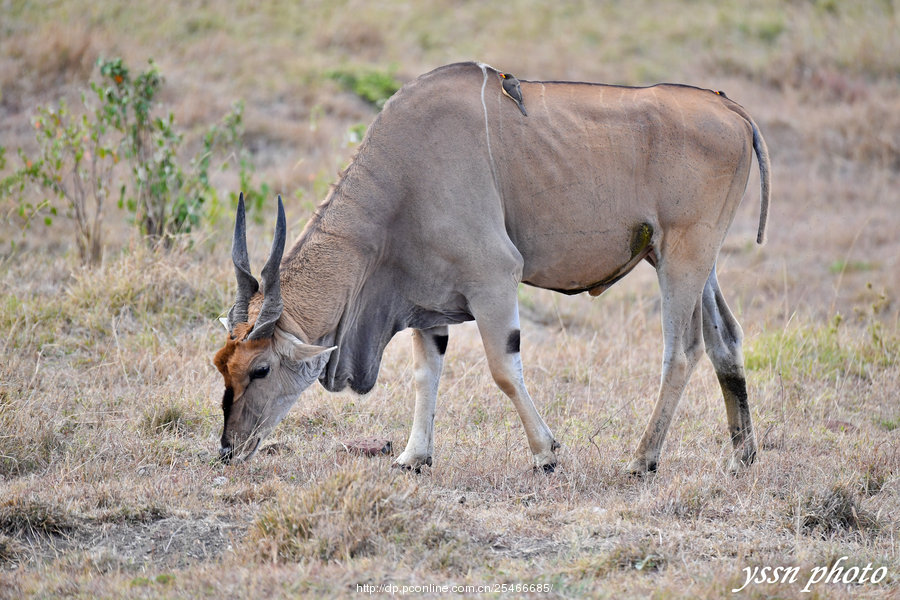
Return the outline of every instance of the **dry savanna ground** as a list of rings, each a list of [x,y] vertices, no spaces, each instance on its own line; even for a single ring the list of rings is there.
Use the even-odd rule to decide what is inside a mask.
[[[361,584],[408,586],[538,584],[552,589],[534,597],[779,598],[889,598],[900,593],[898,513],[900,506],[900,211],[900,5],[896,2],[530,2],[478,3],[252,2],[0,2],[0,146],[7,147],[7,173],[18,166],[15,148],[34,149],[32,122],[36,107],[66,96],[74,107],[98,57],[121,56],[137,67],[152,56],[167,78],[163,98],[195,150],[203,131],[239,99],[247,101],[245,139],[261,179],[285,195],[291,235],[296,235],[353,149],[353,127],[370,121],[377,110],[325,74],[330,69],[379,71],[402,81],[449,61],[479,59],[528,79],[577,79],[629,84],[677,81],[723,90],[754,114],[771,149],[774,193],[767,246],[755,246],[759,176],[755,173],[719,261],[719,280],[744,329],[752,412],[761,449],[757,464],[736,478],[723,472],[729,448],[723,401],[708,360],[696,370],[669,433],[658,474],[634,479],[622,471],[647,421],[658,386],[661,340],[656,275],[645,265],[600,298],[568,297],[522,287],[522,349],[527,381],[540,410],[563,447],[558,472],[535,475],[519,418],[488,375],[477,331],[471,323],[452,328],[438,406],[434,467],[414,476],[390,469],[391,457],[361,458],[342,452],[339,441],[378,435],[403,448],[411,421],[413,391],[409,333],[399,333],[387,349],[378,385],[366,398],[328,394],[316,386],[305,393],[264,449],[248,464],[224,466],[214,459],[221,427],[221,379],[210,361],[224,334],[215,319],[234,301],[229,218],[210,218],[166,249],[149,249],[115,205],[107,206],[103,265],[81,268],[66,215],[23,231],[12,199],[0,203],[0,597],[356,597]],[[250,252],[257,270],[268,250],[273,203],[264,223],[251,225]],[[238,185],[234,168],[214,176],[224,191]],[[825,583],[821,567],[839,569],[846,582]],[[755,568],[772,568],[738,592]],[[867,565],[879,582],[857,580]]]

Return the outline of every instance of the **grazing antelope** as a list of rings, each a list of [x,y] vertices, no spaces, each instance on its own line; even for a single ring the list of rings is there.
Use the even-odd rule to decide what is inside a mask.
[[[661,385],[655,407],[629,469],[636,474],[656,469],[663,440],[694,366],[706,348],[721,383],[733,448],[728,467],[735,472],[753,461],[757,450],[748,403],[741,344],[742,331],[718,289],[716,259],[745,189],[754,152],[761,174],[761,209],[757,242],[763,243],[769,200],[770,165],[766,144],[748,112],[719,92],[668,84],[639,88],[580,83],[520,81],[528,119],[503,94],[499,72],[478,62],[444,66],[408,83],[389,101],[369,129],[353,161],[284,257],[285,217],[280,197],[274,242],[259,285],[249,270],[243,200],[238,205],[232,254],[238,286],[236,300],[227,317],[227,341],[214,360],[225,380],[224,421],[220,455],[225,460],[250,458],[304,390],[317,379],[330,392],[348,387],[362,394],[374,387],[384,347],[396,332],[412,327],[415,371],[415,404],[411,434],[395,465],[416,470],[432,464],[435,403],[450,324],[476,320],[493,379],[513,403],[523,423],[536,468],[553,471],[559,445],[537,411],[523,380],[517,288],[520,282],[569,294],[599,295],[645,259],[656,268],[661,291],[664,344]]]

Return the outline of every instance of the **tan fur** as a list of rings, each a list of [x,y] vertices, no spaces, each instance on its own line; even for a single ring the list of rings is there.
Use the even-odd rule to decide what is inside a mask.
[[[636,452],[633,471],[655,469],[667,428],[705,342],[712,345],[716,370],[729,386],[725,401],[734,428],[735,461],[746,465],[756,453],[744,386],[740,330],[715,283],[715,261],[745,189],[754,154],[758,159],[761,177],[759,241],[763,238],[769,199],[769,157],[758,127],[739,105],[712,90],[670,85],[636,88],[564,82],[520,82],[530,115],[526,120],[504,96],[495,70],[479,63],[444,66],[407,84],[388,103],[368,131],[357,155],[281,263],[280,280],[284,308],[277,327],[307,343],[336,348],[317,378],[329,389],[369,390],[374,385],[384,346],[397,331],[410,327],[424,331],[475,318],[482,336],[491,374],[519,411],[537,467],[549,470],[555,466],[557,444],[526,390],[519,353],[508,346],[510,333],[518,331],[517,287],[521,282],[569,293],[601,293],[645,258],[658,270],[664,335],[663,374],[656,406]],[[421,339],[416,348],[420,377],[411,445],[398,462],[411,468],[430,463],[431,420],[440,361]],[[227,344],[217,365],[236,387],[238,374],[249,367],[254,347]],[[730,326],[727,337],[704,331],[704,317]],[[278,390],[282,400],[295,390]]]
[[[415,244],[441,242],[434,251],[445,255],[452,246],[462,258],[485,249],[470,242],[477,238],[482,245],[498,234],[508,238],[524,260],[520,280],[541,287],[556,289],[590,289],[634,265],[630,251],[633,228],[649,221],[657,249],[665,233],[700,224],[722,233],[706,238],[717,248],[740,197],[725,205],[718,191],[733,179],[744,181],[751,161],[754,123],[740,106],[713,91],[681,86],[634,88],[575,83],[520,82],[531,107],[527,121],[503,98],[500,83],[489,77],[487,103],[488,123],[486,136],[478,90],[482,75],[477,68],[454,64],[418,78],[390,101],[368,133],[357,156],[284,259],[281,278],[286,312],[302,331],[292,331],[313,342],[333,332],[346,305],[354,299],[359,284],[384,252],[386,243],[403,244],[408,251],[397,257],[401,266],[420,277]],[[444,199],[451,183],[446,168],[465,164],[444,163],[446,155],[472,156],[485,150],[489,136],[494,164],[475,162],[453,176],[463,185],[455,196]],[[397,214],[401,192],[392,178],[399,168],[413,175],[421,189],[414,202],[404,204]],[[484,204],[482,187],[500,188],[496,213]],[[661,159],[692,165],[674,180]],[[442,106],[433,116],[422,93]],[[425,102],[424,107],[402,109],[400,105]],[[456,135],[434,137],[434,131],[453,131]],[[762,202],[768,205],[768,177]],[[704,205],[705,198],[715,198],[715,206]],[[458,147],[457,138],[473,147]],[[636,186],[635,180],[653,183]]]

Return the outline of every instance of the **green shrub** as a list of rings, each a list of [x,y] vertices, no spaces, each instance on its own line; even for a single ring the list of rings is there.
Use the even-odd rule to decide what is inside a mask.
[[[102,257],[102,222],[104,205],[110,194],[114,166],[120,161],[117,145],[111,140],[109,123],[105,120],[100,109],[93,110],[86,97],[82,95],[85,113],[79,116],[71,113],[65,101],[61,100],[55,107],[38,107],[34,125],[39,154],[33,160],[20,149],[18,154],[24,166],[0,182],[0,197],[17,196],[17,211],[27,229],[34,218],[41,218],[48,226],[61,209],[75,220],[75,239],[80,259],[83,265],[97,265]],[[23,196],[28,183],[36,183],[52,196],[33,203]]]
[[[225,117],[204,135],[201,151],[191,160],[187,172],[183,169],[178,157],[184,137],[177,127],[172,113],[164,114],[157,97],[164,83],[162,74],[151,59],[144,71],[134,74],[120,58],[98,61],[99,80],[90,82],[90,94],[82,93],[82,111],[75,115],[62,99],[56,106],[38,108],[34,123],[39,154],[33,158],[18,150],[22,167],[0,181],[0,198],[12,197],[25,231],[36,218],[49,225],[60,212],[74,219],[78,254],[84,265],[98,265],[102,257],[102,224],[105,207],[114,186],[119,190],[119,208],[126,209],[145,237],[153,244],[161,241],[168,246],[175,235],[189,232],[198,226],[208,209],[218,206],[218,199],[209,177],[212,157],[219,152],[236,158],[242,188],[252,214],[257,213],[272,192],[267,184],[253,185],[254,166],[242,144],[243,103],[237,102]],[[25,190],[32,184],[52,195],[34,202]],[[0,170],[6,166],[5,148],[0,147]],[[230,193],[232,204],[237,204],[237,193]],[[223,161],[223,169],[231,162]]]
[[[389,98],[400,89],[402,83],[393,77],[393,68],[387,72],[372,70],[335,70],[325,73],[328,77],[338,82],[345,88],[376,107],[381,109]]]

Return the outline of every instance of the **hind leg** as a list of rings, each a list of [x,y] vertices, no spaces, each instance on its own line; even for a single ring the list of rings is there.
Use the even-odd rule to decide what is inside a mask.
[[[663,248],[657,267],[662,304],[662,318],[664,346],[661,383],[657,400],[653,412],[640,441],[634,458],[627,468],[631,472],[637,474],[656,470],[662,445],[678,404],[690,377],[704,349],[701,296],[704,284],[715,260],[715,248],[698,243],[692,247],[692,240],[703,241],[703,237],[684,234],[671,237],[678,241],[669,248]]]
[[[664,325],[665,343],[662,376],[658,397],[653,412],[640,441],[634,458],[628,466],[628,471],[635,474],[656,471],[663,442],[685,388],[703,350],[703,339],[701,329],[701,305],[698,297],[692,309],[673,307],[664,311],[664,320],[668,316],[669,325]]]
[[[703,335],[706,345],[707,353],[713,364],[724,396],[729,430],[733,447],[733,452],[728,465],[729,472],[735,473],[750,465],[756,457],[757,447],[750,414],[742,351],[743,331],[729,309],[718,285],[715,267],[709,277],[704,288],[702,300],[703,312]]]

